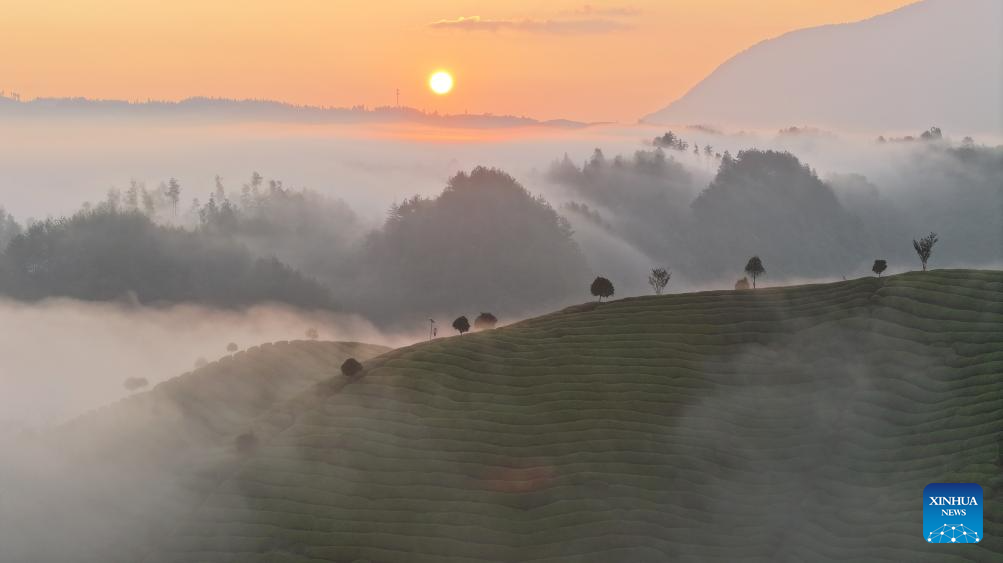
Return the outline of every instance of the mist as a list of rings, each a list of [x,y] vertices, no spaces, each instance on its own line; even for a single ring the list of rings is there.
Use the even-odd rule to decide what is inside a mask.
[[[986,267],[1000,264],[1001,208],[999,149],[990,148],[998,139],[961,140],[964,133],[948,131],[929,141],[898,132],[844,133],[802,125],[781,130],[732,131],[716,126],[680,126],[671,129],[687,148],[655,147],[653,140],[667,132],[668,127],[608,124],[580,128],[536,127],[469,129],[410,123],[351,124],[226,121],[172,122],[154,119],[114,120],[80,117],[59,122],[43,117],[5,122],[0,143],[0,205],[26,226],[36,219],[74,213],[86,202],[99,207],[112,187],[119,194],[134,182],[152,189],[173,177],[181,187],[179,213],[160,212],[154,219],[164,225],[209,231],[191,201],[238,201],[253,171],[294,194],[303,193],[306,203],[263,218],[283,228],[286,233],[237,232],[223,235],[261,257],[274,257],[330,289],[334,312],[358,315],[389,331],[412,331],[429,317],[442,319],[488,310],[511,320],[589,299],[587,283],[596,274],[611,278],[620,297],[647,293],[647,271],[664,266],[674,274],[668,292],[732,287],[749,255],[762,254],[767,267],[766,285],[781,285],[800,280],[828,281],[868,275],[873,259],[888,259],[890,274],[917,267],[910,241],[934,230],[942,240],[933,260],[937,267]],[[503,289],[509,297],[478,295],[475,286],[458,292],[454,285],[469,263],[445,264],[458,237],[444,236],[441,246],[426,248],[434,274],[418,279],[385,265],[402,257],[377,257],[371,242],[385,229],[388,211],[415,196],[435,200],[456,174],[480,166],[502,170],[569,221],[586,265],[537,275],[534,285],[576,272],[580,282],[562,282],[563,294],[532,295],[512,283]],[[790,152],[836,199],[820,206],[808,223],[841,216],[829,234],[816,239],[798,236],[807,227],[751,215],[742,227],[743,206],[721,200],[710,219],[693,211],[719,173],[723,158],[750,150]],[[553,167],[584,171],[598,152],[610,168],[588,186],[555,176]],[[789,219],[803,212],[775,194],[762,203]],[[499,276],[500,262],[477,259],[478,264]],[[450,219],[440,218],[438,230],[449,235]],[[285,302],[318,304],[318,298]]]
[[[13,434],[23,430],[44,429],[130,395],[122,385],[127,377],[146,377],[150,386],[192,370],[199,358],[212,362],[230,354],[225,349],[231,341],[243,349],[267,342],[306,339],[306,330],[315,328],[321,340],[358,341],[396,347],[427,337],[418,326],[414,332],[383,333],[362,317],[321,311],[309,312],[289,307],[265,304],[238,310],[226,310],[190,305],[150,308],[117,303],[97,303],[66,299],[52,299],[29,304],[0,299],[0,357],[4,358],[0,376],[0,433]]]

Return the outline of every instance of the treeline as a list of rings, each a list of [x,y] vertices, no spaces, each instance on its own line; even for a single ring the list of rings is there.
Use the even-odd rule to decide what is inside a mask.
[[[35,300],[53,296],[63,296],[89,300],[132,300],[145,304],[191,302],[223,307],[236,307],[265,302],[279,302],[306,308],[334,308],[334,302],[328,288],[272,258],[255,257],[246,247],[183,229],[159,225],[140,212],[102,208],[79,212],[72,217],[35,223],[11,239],[0,256],[0,293],[21,300]]]
[[[792,153],[755,149],[722,154],[716,174],[704,184],[696,172],[671,155],[690,146],[670,132],[654,140],[658,148],[608,159],[598,148],[581,166],[566,157],[553,163],[546,178],[569,188],[575,201],[564,206],[571,218],[581,217],[580,225],[598,225],[642,252],[651,262],[670,264],[692,282],[723,280],[734,273],[734,265],[757,253],[771,265],[774,279],[859,275],[867,270],[875,257],[886,257],[891,265],[912,264],[910,240],[932,230],[944,235],[940,255],[947,265],[974,266],[1003,263],[1003,188],[1003,149],[978,145],[968,137],[957,146],[944,140],[935,127],[919,137],[926,142],[901,149],[893,156],[904,160],[901,168],[879,185],[859,174],[833,175],[824,179]]]
[[[172,178],[152,190],[137,181],[72,217],[22,226],[0,210],[0,293],[21,299],[63,296],[102,300],[129,297],[142,303],[195,302],[230,307],[265,301],[359,313],[383,325],[420,323],[454,311],[489,310],[509,318],[559,306],[583,298],[582,281],[602,272],[638,283],[620,290],[624,294],[645,291],[644,276],[652,264],[663,264],[688,282],[733,280],[737,265],[756,255],[770,265],[771,280],[864,274],[878,258],[891,270],[914,261],[909,241],[931,231],[941,234],[937,266],[1001,264],[1003,150],[965,142],[958,146],[939,140],[874,150],[897,150],[908,156],[892,190],[858,174],[821,177],[792,153],[758,150],[712,153],[716,174],[686,167],[670,153],[692,147],[676,137],[660,137],[661,147],[609,158],[598,149],[580,166],[566,156],[553,164],[545,178],[567,187],[574,197],[561,208],[583,231],[575,234],[566,219],[504,172],[480,167],[453,176],[438,197],[413,196],[391,206],[384,224],[368,229],[344,202],[306,189],[294,189],[256,173],[233,189],[220,177],[211,192],[181,205],[185,187]],[[606,240],[616,240],[602,253],[595,250]]]
[[[164,189],[149,190],[135,182],[125,192],[113,191],[102,201],[68,218],[32,224],[22,233],[13,235],[0,257],[0,293],[20,299],[64,296],[95,300],[134,299],[142,303],[196,302],[228,307],[273,301],[309,308],[330,308],[362,314],[382,324],[414,323],[457,309],[489,309],[513,316],[563,304],[573,297],[589,269],[567,222],[542,197],[534,196],[503,171],[479,167],[452,177],[439,197],[412,197],[392,206],[384,225],[367,231],[344,202],[308,190],[285,188],[280,181],[266,180],[256,172],[239,190],[228,190],[220,178],[204,203],[197,199],[175,217],[173,195],[182,193],[178,181],[165,182]]]

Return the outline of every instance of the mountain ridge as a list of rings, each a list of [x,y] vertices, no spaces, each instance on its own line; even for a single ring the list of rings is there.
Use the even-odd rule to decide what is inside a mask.
[[[80,97],[43,97],[23,101],[15,97],[8,97],[0,93],[0,116],[25,119],[51,117],[172,118],[185,118],[210,121],[254,120],[301,123],[416,123],[461,128],[545,127],[575,129],[597,124],[563,119],[539,120],[525,116],[484,114],[440,114],[406,106],[380,106],[369,108],[365,106],[344,107],[301,105],[267,99],[236,99],[196,96],[174,101],[151,100],[138,102],[114,99],[95,99]]]
[[[805,124],[844,130],[891,131],[923,130],[933,124],[961,133],[1003,133],[1000,102],[1003,91],[1003,23],[1003,4],[987,0],[925,0],[857,22],[831,24],[795,30],[757,43],[728,59],[676,101],[642,118],[643,122],[671,124],[705,123],[738,127],[780,127]]]

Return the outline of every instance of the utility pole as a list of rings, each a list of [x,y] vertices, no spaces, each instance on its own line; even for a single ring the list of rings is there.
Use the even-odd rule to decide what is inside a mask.
[[[430,325],[429,332],[429,341],[431,341],[434,335],[434,327],[435,323],[434,319],[430,318],[429,321]]]

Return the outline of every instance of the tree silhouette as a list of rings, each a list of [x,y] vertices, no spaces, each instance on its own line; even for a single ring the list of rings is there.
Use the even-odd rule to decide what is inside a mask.
[[[872,267],[872,270],[879,278],[883,272],[887,269],[887,264],[886,260],[876,259]]]
[[[756,279],[760,276],[764,275],[766,272],[761,260],[758,256],[752,256],[747,263],[745,267],[745,271],[752,279],[752,287],[756,288]]]
[[[353,379],[359,375],[363,369],[363,365],[354,358],[349,358],[344,361],[340,368],[343,375],[349,379]]]
[[[661,295],[664,289],[667,285],[671,277],[671,273],[664,268],[656,268],[651,270],[648,280],[649,285],[652,287],[656,295]]]
[[[483,312],[474,320],[474,328],[478,330],[493,329],[499,320],[492,314],[487,312]]]
[[[915,250],[922,262],[922,269],[925,273],[927,269],[927,263],[931,255],[933,246],[938,242],[938,235],[932,232],[918,241],[914,239],[913,244]]]
[[[168,182],[165,194],[172,204],[173,215],[177,217],[177,209],[181,194],[181,188],[177,179],[172,177]]]
[[[468,320],[465,316],[461,316],[456,319],[452,322],[452,327],[460,333],[461,335],[466,332],[470,330],[470,324]]]
[[[235,343],[231,342],[227,345],[226,350],[231,353],[234,353],[239,350],[239,346]]]
[[[601,277],[597,277],[592,283],[590,289],[592,295],[599,297],[599,301],[601,302],[603,298],[608,298],[614,294],[614,288],[612,283],[607,278]]]
[[[750,287],[750,285],[747,277],[740,278],[735,284],[735,290],[748,290]]]
[[[319,339],[319,331],[315,328],[311,327],[306,330],[305,334],[308,339],[315,340]]]

